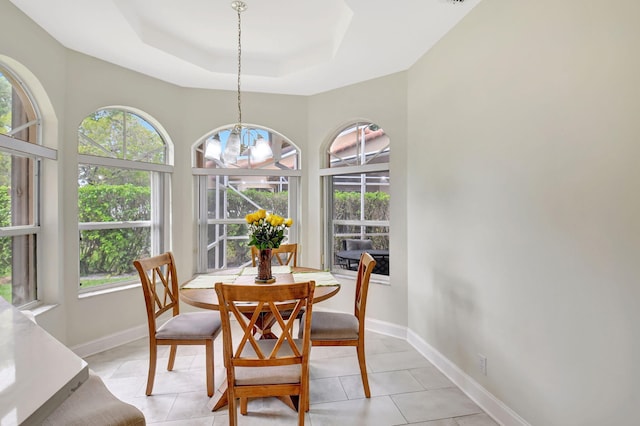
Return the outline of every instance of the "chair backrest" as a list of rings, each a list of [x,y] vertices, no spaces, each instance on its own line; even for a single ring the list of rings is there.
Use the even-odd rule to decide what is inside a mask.
[[[234,375],[233,367],[256,367],[279,366],[298,364],[308,366],[310,339],[311,313],[315,281],[301,283],[264,285],[248,285],[216,283],[215,287],[219,303],[222,322],[225,366]],[[255,323],[266,314],[274,317],[281,330],[280,336],[276,339],[257,340],[253,332]],[[293,328],[298,314],[302,309],[307,311],[305,322],[299,326],[304,327],[305,333],[302,339],[294,338]],[[235,342],[231,331],[230,314],[236,319],[242,330],[242,334]],[[293,304],[291,315],[285,319],[277,306],[285,301],[288,312]],[[248,310],[248,303],[255,303],[255,307]]]
[[[358,318],[360,326],[360,333],[364,332],[364,321],[369,284],[371,274],[376,264],[375,260],[369,253],[363,252],[361,255],[358,267],[356,286],[355,302],[354,315]]]
[[[257,264],[259,256],[259,248],[258,250],[255,246],[251,246],[251,257],[252,265],[253,267],[257,266]]]
[[[297,253],[298,243],[291,243],[289,244],[282,244],[277,248],[272,249],[273,258],[277,261],[279,265],[290,265],[297,268]],[[251,246],[251,252],[252,266],[256,267],[257,263],[257,259],[259,258],[259,250],[255,246]]]
[[[273,249],[272,253],[279,263],[281,265],[289,265],[297,268],[297,255],[298,243],[291,243],[289,244],[281,244],[277,249]]]
[[[133,263],[139,274],[145,300],[150,333],[155,334],[156,326],[156,319],[165,312],[171,310],[173,316],[179,315],[179,304],[178,281],[174,258],[171,252],[167,252],[160,255],[148,258],[135,260]]]
[[[373,241],[369,239],[344,239],[343,242],[343,250],[362,250],[373,249]]]

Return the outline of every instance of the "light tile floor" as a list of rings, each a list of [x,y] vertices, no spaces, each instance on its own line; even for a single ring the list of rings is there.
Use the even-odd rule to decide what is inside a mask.
[[[426,426],[496,426],[497,424],[428,361],[404,340],[368,332],[366,339],[367,362],[371,392],[371,399],[364,398],[355,348],[312,347],[310,379],[310,410],[307,414],[305,424],[315,426],[344,425],[383,426],[408,424]],[[160,347],[156,378],[152,396],[144,396],[148,366],[148,342],[146,338],[85,358],[91,369],[101,376],[110,390],[119,398],[136,406],[143,411],[149,425],[177,425],[212,426],[228,424],[228,412],[226,408],[211,413],[213,400],[206,395],[204,347],[182,346],[178,348],[176,363],[172,372],[166,371],[168,347]],[[239,416],[239,425],[297,425],[297,414],[275,398],[250,400],[248,416]],[[225,380],[220,336],[215,343],[215,384],[216,388]]]

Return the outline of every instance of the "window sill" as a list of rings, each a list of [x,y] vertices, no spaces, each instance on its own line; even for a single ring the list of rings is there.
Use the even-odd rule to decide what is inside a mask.
[[[356,272],[350,272],[346,270],[342,269],[334,269],[331,273],[338,278],[356,280]],[[372,274],[369,281],[372,283],[389,286],[391,285],[389,276],[383,275],[376,275]]]
[[[33,319],[37,324],[37,317],[42,314],[47,312],[59,306],[58,304],[46,304],[38,304],[37,305],[22,309],[19,310],[24,313],[28,316],[33,317]]]
[[[83,291],[83,292],[78,294],[78,299],[84,299],[102,295],[107,294],[114,293],[135,288],[142,285],[139,283],[133,283],[129,284],[125,284],[120,286]]]

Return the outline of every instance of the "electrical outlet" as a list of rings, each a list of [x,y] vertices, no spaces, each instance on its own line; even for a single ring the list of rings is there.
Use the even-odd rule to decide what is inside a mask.
[[[479,353],[478,355],[479,363],[479,367],[482,374],[486,376],[487,374],[487,359],[484,355]]]

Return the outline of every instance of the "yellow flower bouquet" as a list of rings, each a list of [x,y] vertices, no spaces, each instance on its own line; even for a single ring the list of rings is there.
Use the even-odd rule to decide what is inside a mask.
[[[276,214],[269,214],[263,208],[253,213],[248,214],[245,218],[249,228],[249,245],[252,245],[259,249],[263,249],[278,248],[284,239],[284,230],[292,225],[293,221],[290,217],[286,219]]]

